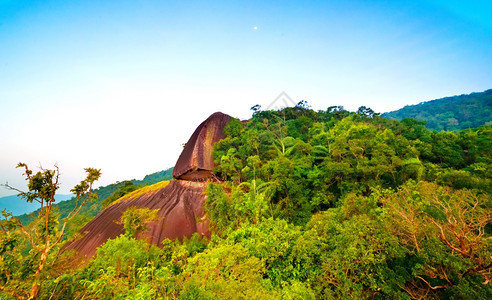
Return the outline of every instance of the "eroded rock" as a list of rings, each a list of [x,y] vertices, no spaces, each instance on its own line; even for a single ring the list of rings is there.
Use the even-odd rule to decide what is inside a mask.
[[[229,122],[231,117],[222,113],[216,112],[199,125],[185,146],[174,168],[173,175],[177,180],[171,180],[167,186],[156,185],[149,187],[149,191],[137,195],[126,197],[106,208],[80,230],[81,237],[65,245],[63,251],[74,249],[87,258],[94,257],[97,248],[108,240],[115,238],[125,231],[120,221],[122,214],[130,207],[158,209],[159,220],[147,223],[148,231],[136,234],[138,239],[144,239],[159,246],[164,239],[180,239],[191,236],[195,232],[201,235],[209,236],[208,222],[206,218],[203,206],[206,199],[205,191],[207,183],[198,181],[207,181],[213,176],[212,171],[214,165],[212,153],[214,143],[225,137],[224,128]]]
[[[153,244],[160,245],[164,238],[174,239],[178,238],[189,237],[195,232],[201,235],[209,236],[208,221],[205,217],[203,206],[206,197],[205,193],[206,183],[202,183],[177,180],[171,180],[167,186],[144,194],[137,197],[120,201],[106,208],[80,230],[82,237],[68,244],[63,250],[75,249],[81,254],[89,258],[96,254],[96,249],[109,239],[115,238],[124,232],[123,226],[119,221],[124,211],[131,207],[155,209],[159,209],[158,214],[160,220],[147,223],[148,230],[138,234],[137,238],[146,240]]]
[[[186,144],[182,152],[177,161],[173,171],[173,177],[177,179],[194,181],[198,180],[207,180],[213,177],[212,171],[214,164],[212,153],[213,149],[213,144],[225,137],[224,130],[225,126],[229,123],[231,117],[220,112],[216,112],[199,125]]]

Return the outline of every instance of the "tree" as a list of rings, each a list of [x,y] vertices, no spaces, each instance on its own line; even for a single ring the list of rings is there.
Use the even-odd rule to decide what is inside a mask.
[[[491,290],[489,282],[492,275],[492,261],[490,235],[488,227],[492,219],[492,215],[490,211],[490,196],[467,190],[455,190],[448,187],[441,187],[434,183],[421,181],[417,183],[411,182],[401,186],[397,192],[390,192],[380,198],[385,214],[385,218],[388,222],[387,227],[407,250],[411,260],[418,262],[410,266],[408,272],[415,276],[404,285],[403,289],[413,297],[418,298],[433,293],[445,292],[460,293],[472,282],[474,293],[490,294]]]
[[[159,220],[158,213],[159,209],[139,208],[132,206],[125,211],[122,215],[121,222],[124,226],[125,230],[125,234],[130,237],[136,237],[137,234],[144,232],[148,230],[147,223],[153,221]]]
[[[296,107],[299,108],[306,109],[310,109],[311,107],[306,100],[301,100],[301,101],[297,103]]]
[[[211,249],[198,254],[189,259],[183,275],[185,279],[181,297],[183,299],[229,299],[234,295],[238,298],[250,299],[259,298],[268,299],[268,295],[272,300],[271,291],[265,285],[263,277],[265,273],[265,262],[249,254],[245,248],[238,244],[234,245],[220,245]]]
[[[250,108],[253,112],[253,114],[256,114],[260,112],[261,110],[261,105],[257,104],[255,105],[254,106]]]
[[[401,247],[399,247],[397,238],[387,231],[384,225],[381,210],[372,198],[349,194],[343,199],[340,207],[314,214],[306,226],[304,232],[297,241],[292,254],[300,279],[311,283],[311,288],[317,292],[317,298],[330,299],[368,299],[403,298],[397,287],[402,281],[392,264],[393,260],[401,258],[404,254]]]
[[[374,118],[374,117],[379,115],[379,113],[375,113],[372,109],[365,106],[360,106],[362,107],[359,107],[356,113],[363,119],[370,118]]]
[[[98,197],[92,190],[93,183],[98,180],[101,175],[100,169],[84,168],[88,176],[71,190],[76,196],[76,202],[70,213],[59,223],[57,214],[54,210],[55,194],[59,186],[60,171],[56,164],[54,170],[41,168],[35,175],[25,163],[19,163],[17,168],[24,168],[24,175],[28,182],[27,193],[11,186],[7,182],[4,186],[12,190],[19,192],[19,196],[31,203],[36,200],[40,206],[36,219],[28,225],[24,225],[10,213],[5,210],[2,212],[4,220],[0,220],[0,267],[3,272],[0,276],[0,291],[19,299],[31,299],[37,297],[42,281],[41,275],[47,263],[48,256],[62,241],[68,222],[74,218],[85,204],[94,200]]]

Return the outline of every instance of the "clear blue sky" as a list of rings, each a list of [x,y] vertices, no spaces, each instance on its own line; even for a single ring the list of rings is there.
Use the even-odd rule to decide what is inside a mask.
[[[243,119],[250,116],[249,108],[256,104],[266,106],[283,91],[296,101],[307,100],[316,110],[337,104],[354,111],[363,104],[379,112],[394,110],[407,105],[442,97],[485,90],[492,86],[492,1],[162,1],[0,1],[0,182],[22,185],[21,171],[13,168],[18,161],[48,167],[57,161],[63,173],[62,192],[67,192],[83,175],[82,167],[101,167],[104,175],[100,184],[134,178],[173,166],[184,143],[197,125],[211,113],[221,111]],[[12,194],[0,187],[0,196]]]

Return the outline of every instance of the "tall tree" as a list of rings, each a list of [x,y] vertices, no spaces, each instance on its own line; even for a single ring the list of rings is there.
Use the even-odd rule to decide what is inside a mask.
[[[24,175],[28,183],[26,192],[11,186],[7,182],[4,186],[12,190],[19,192],[19,196],[28,202],[37,202],[40,206],[37,218],[28,225],[23,224],[16,218],[5,210],[2,211],[3,218],[0,222],[0,267],[3,272],[0,276],[0,291],[5,292],[18,299],[32,299],[38,296],[42,280],[42,273],[47,263],[48,256],[62,241],[68,222],[74,218],[86,203],[94,200],[98,197],[92,190],[93,183],[98,180],[101,175],[100,169],[84,168],[88,176],[71,190],[76,196],[76,202],[70,213],[59,223],[57,215],[53,208],[55,200],[55,194],[59,187],[60,170],[56,164],[54,170],[40,168],[41,170],[34,174],[25,163],[19,163],[17,168],[24,168]]]

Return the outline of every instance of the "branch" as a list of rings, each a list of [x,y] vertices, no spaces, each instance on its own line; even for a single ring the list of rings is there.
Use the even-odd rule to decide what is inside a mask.
[[[448,277],[442,265],[442,263],[440,266],[445,279],[448,283],[451,287],[453,285],[448,278]]]
[[[59,184],[59,179],[60,173],[58,165],[55,163],[54,167],[56,168],[55,173],[55,182],[52,181],[51,184],[52,191],[50,197],[50,201],[51,203],[55,201],[55,199],[54,197],[58,188]]]
[[[10,186],[8,182],[4,183],[6,184],[0,184],[0,186],[2,186],[10,190],[12,190],[18,192],[20,194],[25,194],[25,192],[21,190],[14,187]]]
[[[23,290],[19,289],[15,289],[7,288],[6,286],[2,285],[0,285],[0,290],[5,292],[14,297],[18,299],[28,299],[30,298],[30,294],[27,292]]]
[[[417,300],[423,299],[427,299],[427,295],[429,294],[430,289],[428,288],[420,288],[422,287],[416,285],[416,283],[412,282],[409,283],[414,287],[414,290],[413,290],[409,287],[406,286],[408,285],[399,285],[400,288],[404,290],[407,294],[409,294],[412,299],[419,299]]]
[[[467,251],[462,251],[462,250],[454,246],[446,239],[444,231],[441,225],[440,225],[432,218],[430,218],[430,221],[436,225],[439,228],[440,232],[440,239],[452,249],[460,253],[465,257],[468,257],[468,254],[465,252]]]
[[[62,230],[61,228],[59,236],[57,239],[53,244],[52,246],[54,246],[59,243],[62,239],[67,222],[69,221],[78,214],[80,210],[89,200],[93,193],[92,188],[92,183],[90,183],[88,187],[88,192],[86,193],[85,198],[79,206],[78,204],[79,202],[81,197],[83,197],[83,194],[81,194],[77,195],[76,200],[77,198],[76,203],[74,207],[70,213],[68,214],[63,223]]]
[[[73,208],[67,215],[66,219],[70,220],[75,214],[74,212],[78,209],[77,208],[79,205],[80,198],[84,196],[81,194],[77,194],[76,197],[76,203],[75,203]],[[81,205],[85,204],[86,201],[84,200]]]
[[[66,222],[70,220],[78,214],[80,210],[89,200],[91,195],[92,195],[92,191],[85,195],[85,198],[79,206],[77,207],[80,197],[84,197],[82,196],[77,197],[77,200],[73,210],[67,215],[65,223]]]
[[[471,269],[473,268],[468,269],[465,273],[465,274],[474,273],[480,274],[484,279],[485,280],[482,284],[484,285],[489,283],[489,278],[482,272],[486,271],[492,267],[492,263],[490,263],[486,266],[481,266]]]
[[[2,186],[10,190],[15,191],[19,193],[18,196],[22,196],[27,194],[27,193],[21,190],[11,186],[10,186],[7,181],[5,184],[0,184],[0,186]],[[32,200],[34,200],[39,203],[42,201],[36,198],[35,198]]]
[[[430,288],[434,290],[442,288],[446,288],[448,286],[444,285],[438,286],[433,287],[430,283],[420,276],[417,276],[417,278],[418,278],[425,282],[429,287]]]
[[[22,167],[26,168],[25,169],[25,171],[24,175],[26,175],[27,179],[28,180],[30,181],[32,179],[31,174],[32,176],[32,171],[28,168],[27,164],[23,163],[18,163],[17,168]]]
[[[61,241],[64,234],[65,227],[66,227],[67,222],[66,220],[63,224],[62,229],[60,231],[59,235],[57,239],[52,245],[50,249],[56,245]]]
[[[21,232],[25,234],[28,238],[29,242],[34,249],[38,251],[40,251],[40,248],[37,246],[35,244],[32,239],[32,238],[31,234],[27,232],[22,224],[19,219],[16,219],[20,230],[21,230]]]

